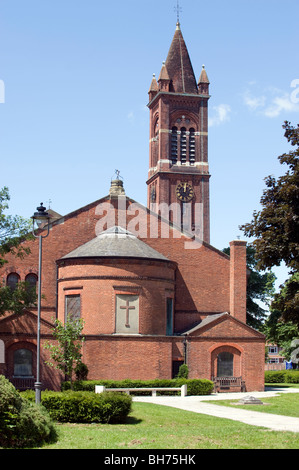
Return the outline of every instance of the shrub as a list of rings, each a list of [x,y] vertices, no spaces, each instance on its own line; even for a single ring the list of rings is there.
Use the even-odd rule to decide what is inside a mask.
[[[265,382],[268,383],[299,383],[299,370],[284,370],[280,371],[265,371]]]
[[[187,395],[191,396],[202,395],[208,395],[212,393],[214,386],[213,382],[209,380],[205,379],[189,379],[184,381],[182,384],[187,382]]]
[[[105,392],[101,394],[97,394],[83,391],[72,392],[74,391],[58,392],[47,391],[42,393],[42,403],[53,420],[61,422],[82,423],[123,423],[131,410],[132,398],[126,394],[111,392]]]
[[[46,442],[52,442],[56,440],[57,434],[54,425],[45,409],[40,405],[30,402],[24,398],[17,392],[15,388],[4,376],[0,376],[0,445],[4,447],[27,447],[38,446]]]
[[[285,379],[285,371],[265,371],[265,382],[268,383],[284,383]]]
[[[188,371],[188,366],[186,364],[183,364],[179,367],[179,371],[176,377],[179,378],[183,378],[188,379],[189,369]]]
[[[83,380],[87,380],[88,372],[89,372],[88,368],[86,364],[82,362],[78,363],[75,369],[76,380],[79,381]]]
[[[299,370],[288,370],[286,371],[285,372],[285,382],[288,383],[294,383],[299,384]]]
[[[95,385],[103,385],[107,388],[137,388],[170,387],[180,387],[184,384],[187,384],[187,395],[207,395],[212,393],[213,389],[213,382],[206,379],[186,379],[178,378],[176,379],[160,379],[141,381],[143,380],[132,380],[128,379],[119,381],[108,380],[88,381],[80,381],[73,384],[75,390],[88,391],[95,392]],[[67,381],[62,384],[62,390],[67,390],[71,387]],[[139,395],[149,394],[151,392],[135,392]],[[164,392],[168,395],[173,394],[180,394],[180,392]],[[134,391],[130,393],[134,395]],[[163,394],[163,391],[158,393]]]

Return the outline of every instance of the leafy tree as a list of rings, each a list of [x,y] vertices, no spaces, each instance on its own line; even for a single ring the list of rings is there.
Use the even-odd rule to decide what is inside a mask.
[[[30,252],[29,248],[21,245],[22,241],[32,238],[31,229],[32,225],[30,221],[20,216],[14,216],[5,214],[5,212],[9,207],[8,202],[10,199],[9,191],[7,187],[3,187],[0,191],[0,267],[4,265],[7,261],[4,258],[6,254],[11,253],[21,257]]]
[[[287,120],[283,126],[287,140],[296,149],[278,157],[279,162],[288,167],[287,172],[276,180],[273,176],[268,176],[265,180],[267,189],[264,190],[261,200],[262,210],[253,212],[253,221],[240,227],[248,237],[256,237],[252,244],[256,250],[257,268],[267,270],[284,262],[289,269],[291,275],[298,273],[299,261],[299,124],[295,129]],[[298,277],[287,286],[288,294],[280,297],[280,307],[283,317],[299,324],[298,301]],[[288,304],[282,305],[284,301]]]
[[[44,347],[50,351],[51,358],[54,362],[50,361],[46,361],[47,364],[60,370],[67,375],[70,382],[71,388],[73,391],[73,375],[76,369],[81,363],[82,354],[81,353],[81,349],[85,338],[81,336],[84,325],[83,319],[73,320],[68,318],[65,324],[62,324],[59,320],[55,320],[55,327],[53,330],[53,336],[57,343],[46,343]]]
[[[0,289],[0,316],[4,315],[7,312],[20,314],[25,308],[29,308],[36,305],[37,300],[37,296],[36,287],[32,288],[28,283],[24,282],[19,282],[14,290],[9,286],[3,285]]]
[[[274,296],[273,307],[274,308],[280,311],[283,318],[286,322],[292,322],[299,326],[299,272],[295,272],[281,287],[281,291]]]
[[[271,312],[264,324],[262,331],[266,336],[267,342],[278,346],[283,348],[282,355],[289,361],[295,348],[294,343],[294,339],[299,339],[299,329],[297,325],[292,322],[287,322],[281,319],[281,313],[278,309],[271,308]]]
[[[8,252],[21,258],[30,252],[29,248],[20,243],[32,238],[31,229],[31,222],[19,216],[11,216],[4,213],[9,208],[8,203],[10,199],[8,187],[5,187],[0,190],[0,267],[4,265],[7,261],[4,256],[8,254]],[[14,290],[5,285],[0,286],[0,316],[5,314],[6,312],[21,313],[23,309],[35,305],[37,300],[36,289],[32,289],[24,282],[19,282]]]
[[[247,266],[250,271],[250,273],[247,284],[246,313],[246,321],[248,325],[256,329],[260,330],[267,314],[267,310],[262,307],[261,303],[268,305],[274,294],[274,283],[276,278],[273,272],[263,273],[257,271],[257,261],[255,257],[255,250],[253,246],[249,245],[246,248],[246,258]],[[230,253],[230,247],[223,249],[223,252],[229,255]]]
[[[299,333],[298,326],[291,322],[286,322],[281,319],[281,311],[271,308],[270,314],[266,320],[263,326],[262,331],[266,336],[267,342],[274,344],[283,348],[283,344],[291,342],[295,338],[299,337]]]

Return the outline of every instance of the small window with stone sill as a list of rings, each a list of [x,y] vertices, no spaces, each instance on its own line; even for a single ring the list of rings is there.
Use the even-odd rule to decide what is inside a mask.
[[[81,298],[80,294],[76,294],[72,295],[66,295],[65,298],[65,321],[69,320],[74,321],[78,321],[81,317]]]

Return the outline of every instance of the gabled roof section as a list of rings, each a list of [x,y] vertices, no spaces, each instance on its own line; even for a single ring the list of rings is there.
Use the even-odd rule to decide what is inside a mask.
[[[190,335],[199,336],[210,330],[214,328],[220,323],[225,321],[234,322],[236,326],[234,327],[237,337],[243,329],[246,337],[250,336],[258,338],[264,338],[264,335],[258,331],[246,324],[240,321],[231,315],[227,312],[223,312],[223,313],[208,315],[202,322],[188,330],[181,333],[181,335],[185,335],[189,336]]]
[[[203,328],[206,326],[208,326],[213,323],[217,320],[220,319],[226,315],[230,315],[226,312],[223,312],[223,313],[211,315],[208,316],[198,324],[188,330],[183,332],[182,334],[185,335],[190,335]]]
[[[36,334],[37,326],[37,314],[33,312],[28,309],[24,309],[21,313],[7,313],[4,317],[0,319],[0,330],[1,334],[9,333],[14,334],[18,333],[27,334]],[[51,333],[55,325],[41,317],[41,326],[43,330],[43,333]]]
[[[180,24],[177,23],[176,29],[168,54],[165,65],[171,82],[170,91],[180,93],[198,94],[198,89],[193,69],[187,48],[180,28]]]

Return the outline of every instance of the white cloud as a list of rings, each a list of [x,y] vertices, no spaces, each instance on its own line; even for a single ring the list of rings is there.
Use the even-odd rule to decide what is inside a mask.
[[[211,127],[217,125],[219,125],[225,122],[229,121],[230,117],[231,108],[229,105],[225,104],[221,104],[217,106],[214,106],[212,109],[214,113],[213,114],[209,119],[209,126]]]
[[[251,96],[249,92],[248,91],[244,93],[243,99],[244,97],[244,102],[251,110],[255,110],[265,105],[266,97],[264,96],[255,97]]]
[[[286,93],[285,95],[279,96],[273,98],[271,105],[267,107],[264,111],[264,115],[271,118],[279,116],[281,112],[287,111],[288,112],[294,112],[299,111],[299,105],[291,101],[291,99],[290,95]]]
[[[250,110],[262,115],[266,117],[273,118],[278,117],[281,113],[286,112],[299,112],[299,105],[298,101],[294,99],[294,94],[297,90],[289,93],[280,89],[273,87],[268,87],[261,93],[254,93],[250,90],[246,90],[243,95],[243,99],[244,103]]]

